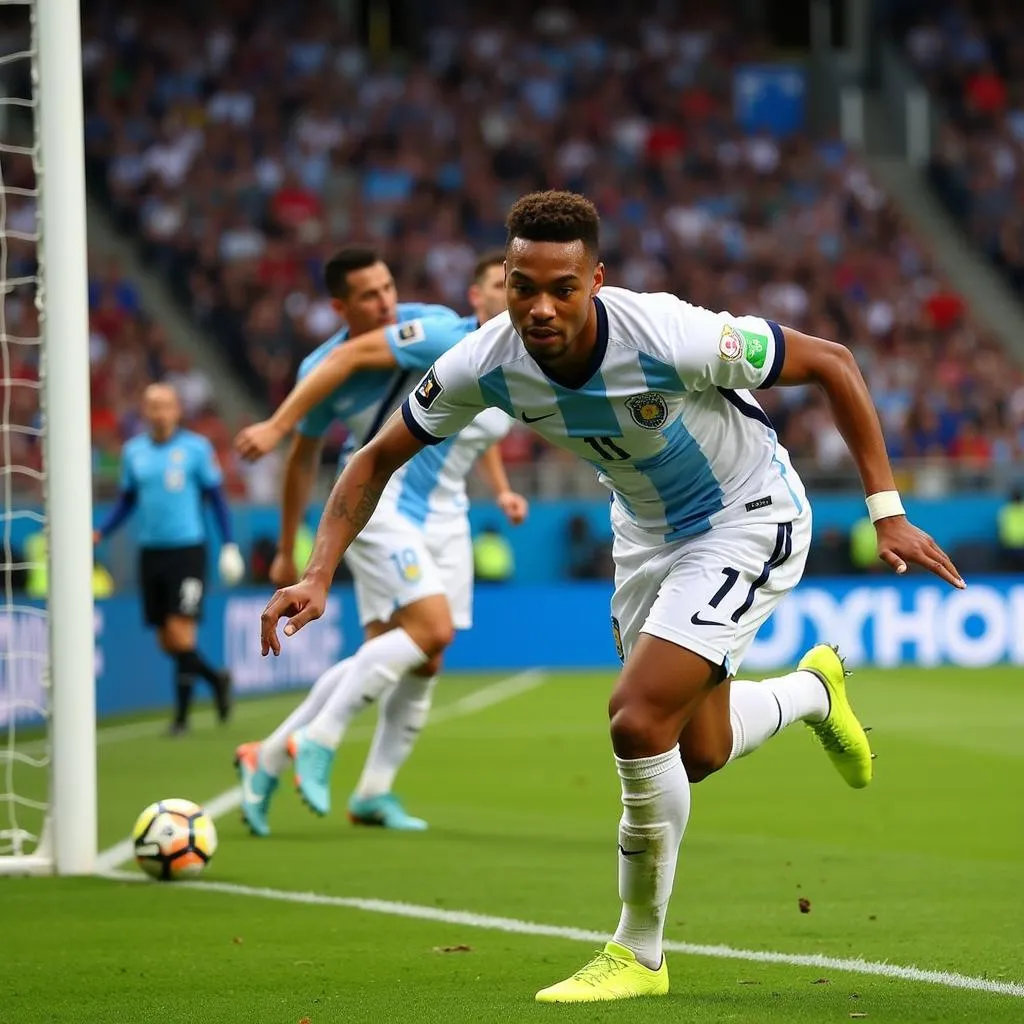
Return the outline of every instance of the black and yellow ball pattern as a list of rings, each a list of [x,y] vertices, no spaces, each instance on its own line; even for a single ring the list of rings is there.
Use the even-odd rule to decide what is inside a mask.
[[[215,853],[217,845],[217,832],[213,820],[200,805],[186,799],[168,798],[149,805],[138,817],[132,831],[135,858],[140,867],[152,877],[162,881],[195,878],[202,872]]]

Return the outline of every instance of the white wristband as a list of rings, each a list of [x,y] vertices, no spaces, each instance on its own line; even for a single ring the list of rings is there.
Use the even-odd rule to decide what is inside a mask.
[[[870,519],[873,524],[881,519],[905,515],[905,511],[898,491],[892,490],[875,493],[867,496],[866,503]]]

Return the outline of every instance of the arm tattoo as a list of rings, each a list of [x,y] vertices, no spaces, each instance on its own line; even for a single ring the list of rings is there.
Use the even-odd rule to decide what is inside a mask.
[[[353,526],[356,533],[361,531],[373,514],[385,485],[372,478],[367,482],[355,485],[356,490],[362,494],[352,507],[343,489],[338,488],[329,500],[328,511],[332,518],[344,520]]]

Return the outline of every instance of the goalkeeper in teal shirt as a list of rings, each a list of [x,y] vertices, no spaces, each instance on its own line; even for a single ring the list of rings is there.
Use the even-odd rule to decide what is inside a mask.
[[[231,534],[231,517],[222,487],[222,473],[212,446],[206,438],[180,427],[181,411],[178,396],[170,385],[152,384],[145,391],[142,410],[148,429],[125,444],[122,457],[121,490],[118,502],[93,537],[97,544],[114,531],[137,509],[139,517],[139,579],[146,624],[156,629],[161,647],[174,660],[176,706],[170,731],[173,736],[186,732],[194,684],[201,677],[211,686],[219,719],[226,722],[231,708],[231,682],[229,672],[211,666],[197,648],[197,630],[206,584],[206,534],[203,511],[208,501],[217,519],[223,541],[219,557],[219,573],[226,584],[235,585],[244,577],[244,562]]]

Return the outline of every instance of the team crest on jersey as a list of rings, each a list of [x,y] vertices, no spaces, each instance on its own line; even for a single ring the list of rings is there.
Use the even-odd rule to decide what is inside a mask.
[[[418,320],[413,320],[399,325],[397,332],[397,343],[399,347],[403,347],[424,340],[425,334],[422,321]]]
[[[739,360],[743,353],[743,339],[739,332],[729,323],[722,327],[719,344],[719,350],[720,358],[726,362],[734,362]]]
[[[434,368],[432,366],[415,390],[414,395],[419,405],[424,409],[429,409],[443,390],[443,387],[437,379]]]
[[[660,393],[651,391],[633,396],[626,400],[626,405],[634,421],[642,428],[654,430],[663,426],[668,417],[668,408],[666,400]]]
[[[184,453],[180,448],[175,448],[170,453],[170,461],[174,463],[181,463],[184,459]]]

